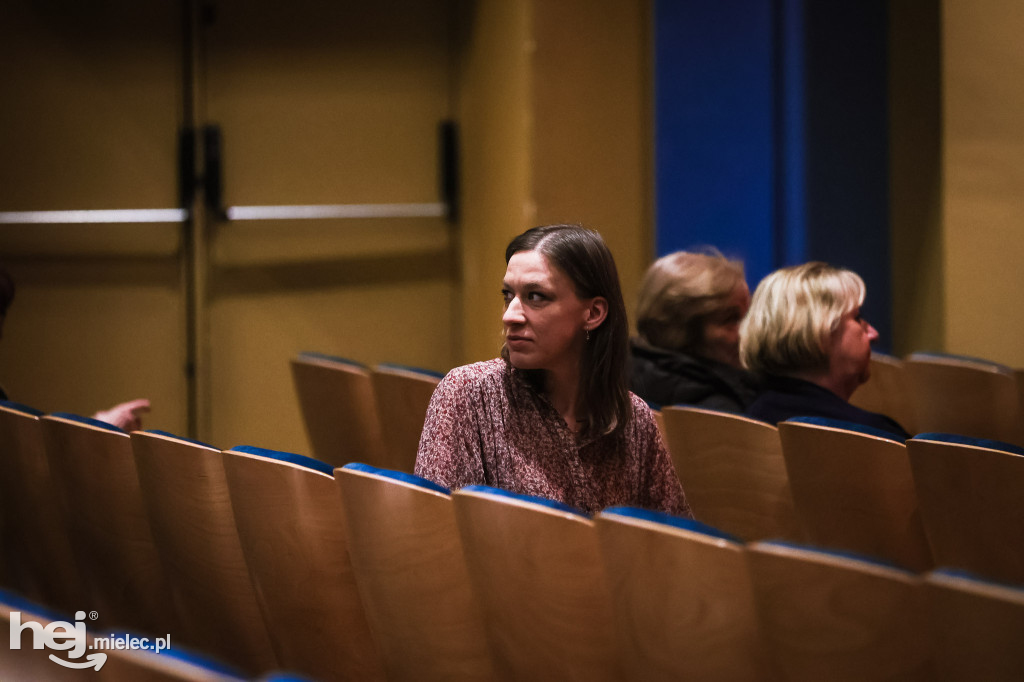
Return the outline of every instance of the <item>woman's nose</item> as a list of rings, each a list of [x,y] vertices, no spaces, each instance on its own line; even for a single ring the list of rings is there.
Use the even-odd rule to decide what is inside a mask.
[[[506,325],[520,324],[525,322],[522,307],[519,301],[518,297],[513,297],[509,302],[505,309],[503,316],[503,323]]]
[[[869,323],[867,331],[868,335],[870,341],[873,341],[879,338],[879,334],[875,328]]]

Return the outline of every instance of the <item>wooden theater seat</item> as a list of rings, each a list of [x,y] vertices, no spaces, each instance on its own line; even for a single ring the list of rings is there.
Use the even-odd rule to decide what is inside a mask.
[[[621,680],[623,672],[616,654],[611,604],[593,522],[587,516],[559,503],[482,486],[468,486],[453,493],[456,517],[465,552],[469,575],[482,607],[485,625],[498,677],[505,680]]]
[[[816,545],[881,557],[915,571],[926,571],[934,565],[921,521],[911,468],[905,445],[886,432],[844,421],[815,417],[797,417],[778,424],[790,486],[796,508],[809,541]]]
[[[305,456],[241,445],[223,453],[224,467],[241,544],[280,666],[320,679],[383,680],[384,668],[362,606],[349,558],[341,500],[331,465]]]
[[[691,407],[670,406],[662,410],[671,455],[694,514],[698,520],[745,540],[768,538],[802,539],[791,494],[777,427],[734,414]]]
[[[346,359],[316,353],[304,352],[291,360],[292,376],[308,437],[315,457],[334,466],[341,466],[349,462],[358,461],[383,465],[386,458],[369,369],[363,365]]]
[[[485,636],[480,606],[470,586],[452,500],[447,489],[414,475],[355,463],[335,470],[343,501],[352,564],[368,619],[382,653],[390,680],[429,681],[493,679],[494,670]]]
[[[248,570],[237,530],[220,449],[162,432],[136,432],[130,434],[141,488],[157,546],[181,623],[180,642],[217,656],[252,674],[277,668],[278,664]]]

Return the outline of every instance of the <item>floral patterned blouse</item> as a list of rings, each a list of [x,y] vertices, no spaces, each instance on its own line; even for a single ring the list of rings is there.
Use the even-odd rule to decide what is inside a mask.
[[[534,389],[519,372],[501,358],[455,368],[438,384],[430,403],[417,454],[415,473],[451,489],[480,484],[561,501],[590,514],[614,505],[630,505],[692,518],[683,490],[649,408],[640,398],[630,393],[634,415],[617,435],[607,435],[581,442],[546,397]]]

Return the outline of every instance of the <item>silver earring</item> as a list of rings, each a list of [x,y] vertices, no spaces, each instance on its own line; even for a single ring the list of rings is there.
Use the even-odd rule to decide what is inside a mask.
[[[589,342],[590,338],[590,331],[589,329],[585,329],[585,341]]]

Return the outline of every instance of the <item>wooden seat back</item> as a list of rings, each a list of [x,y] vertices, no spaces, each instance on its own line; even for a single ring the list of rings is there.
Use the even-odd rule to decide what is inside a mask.
[[[802,539],[790,489],[777,427],[739,415],[698,408],[673,406],[662,410],[670,453],[696,519],[747,541],[766,538]]]
[[[926,571],[934,565],[921,521],[914,482],[906,447],[903,443],[892,440],[889,434],[855,424],[820,418],[797,418],[778,424],[791,491],[796,508],[809,541],[815,545],[846,550],[883,558],[915,571]]]
[[[351,463],[335,471],[344,507],[352,564],[370,626],[378,641],[390,680],[477,680],[493,678],[494,673],[479,605],[470,585],[451,497],[444,488],[413,475]]]

